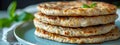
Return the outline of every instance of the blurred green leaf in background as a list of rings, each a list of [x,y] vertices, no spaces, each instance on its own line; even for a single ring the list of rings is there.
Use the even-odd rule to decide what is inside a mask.
[[[25,12],[23,11],[18,17],[18,21],[29,21],[33,20],[34,17],[33,16],[31,13]]]
[[[17,2],[15,1],[13,1],[9,6],[7,10],[9,15],[11,16],[9,17],[14,17],[15,15],[16,8],[17,6]]]
[[[15,11],[16,13],[17,2],[18,1],[14,0],[13,1],[9,6],[7,10],[7,11],[9,15],[9,17],[7,18],[0,18],[0,28],[9,27],[15,22],[28,21],[29,21],[33,20],[34,16],[30,13],[24,11],[23,10],[21,14],[16,14]]]

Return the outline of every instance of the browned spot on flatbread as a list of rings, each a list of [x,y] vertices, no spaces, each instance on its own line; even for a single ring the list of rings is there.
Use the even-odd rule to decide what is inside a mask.
[[[65,32],[65,35],[69,35],[69,32]]]
[[[93,29],[93,30],[88,31],[90,30],[86,31],[83,32],[87,34],[92,33],[96,33],[98,31],[96,30]]]

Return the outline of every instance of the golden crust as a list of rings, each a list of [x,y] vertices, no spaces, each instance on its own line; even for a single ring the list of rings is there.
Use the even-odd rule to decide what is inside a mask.
[[[59,16],[47,16],[44,14],[40,12],[36,13],[35,16],[34,14],[35,18],[39,19],[39,21],[53,25],[63,26],[70,27],[82,27],[93,26],[94,25],[105,24],[109,23],[114,22],[117,17],[117,16],[118,15],[114,14],[103,16],[96,16],[88,17],[74,16],[68,16],[70,17],[66,16],[63,17]]]
[[[111,14],[115,13],[117,8],[116,7],[115,5],[110,4],[103,2],[94,2],[88,1],[86,2],[88,5],[92,3],[97,3],[97,6],[93,8],[81,8],[81,7],[83,4],[83,2],[77,1],[71,1],[67,2],[48,2],[39,4],[37,8],[38,8],[38,10],[47,15],[58,16],[95,16],[102,15]]]
[[[60,42],[69,43],[80,43],[78,44],[85,43],[96,43],[100,42],[98,43],[102,42],[112,40],[118,39],[120,37],[119,33],[120,35],[120,33],[117,28],[114,29],[108,33],[101,35],[92,36],[86,37],[68,37],[56,34],[52,33],[50,33],[41,29],[37,28],[35,32],[35,34],[36,36],[48,39]]]
[[[72,28],[68,27],[56,26],[47,24],[39,21],[36,19],[34,19],[34,23],[35,27],[42,29],[44,29],[44,30],[49,32],[58,34],[66,36],[72,36],[70,37],[75,36],[88,36],[95,35],[104,34],[110,31],[116,27],[114,26],[116,25],[112,24],[101,25],[88,27],[80,28],[81,27],[77,28],[73,27],[75,28],[70,27]]]

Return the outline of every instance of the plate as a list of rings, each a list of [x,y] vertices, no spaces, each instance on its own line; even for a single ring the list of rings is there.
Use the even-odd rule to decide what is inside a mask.
[[[34,35],[35,28],[32,22],[28,22],[24,23],[16,28],[14,31],[14,34],[16,38],[20,43],[28,45],[28,44],[31,45],[31,44],[36,45],[36,44],[39,45],[79,45],[77,44],[63,43],[58,42],[50,40],[49,40],[42,38],[38,38],[38,37]],[[116,39],[118,40],[108,41],[101,44],[102,45],[107,45],[105,44],[112,45],[120,45],[120,39]],[[118,21],[116,21],[116,24],[119,28],[120,30],[120,22]],[[84,45],[89,45],[87,44],[83,44]],[[89,44],[92,45],[94,44]],[[81,44],[81,45],[82,45],[82,44]]]

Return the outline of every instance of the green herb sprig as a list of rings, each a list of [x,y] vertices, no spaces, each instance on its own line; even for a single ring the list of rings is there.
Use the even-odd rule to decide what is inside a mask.
[[[85,4],[82,5],[81,8],[92,8],[96,7],[97,3],[93,3],[89,5]]]
[[[34,16],[30,13],[24,11],[23,10],[21,14],[16,14],[15,11],[16,13],[17,2],[14,0],[9,6],[7,10],[7,11],[9,15],[9,17],[7,18],[0,18],[0,28],[9,27],[13,24],[12,23],[16,22],[25,21],[29,21],[33,20]]]

